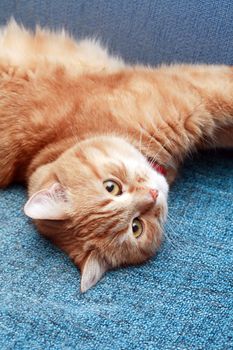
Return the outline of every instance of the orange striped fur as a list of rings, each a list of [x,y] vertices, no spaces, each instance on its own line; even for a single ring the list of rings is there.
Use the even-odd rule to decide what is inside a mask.
[[[233,147],[233,69],[227,66],[179,65],[151,68],[140,66],[127,66],[122,60],[108,55],[107,51],[92,41],[76,42],[65,33],[53,33],[39,29],[33,34],[12,22],[0,32],[0,187],[6,187],[15,181],[27,184],[30,198],[25,210],[34,218],[39,231],[67,252],[82,271],[81,290],[85,291],[97,282],[107,269],[123,265],[140,263],[151,257],[160,245],[164,222],[166,218],[168,184],[174,180],[178,168],[187,154],[201,147]],[[119,182],[123,189],[123,195],[113,196],[104,189],[103,182],[109,179]],[[153,159],[167,168],[167,179],[153,170],[146,158]],[[143,233],[136,239],[132,232],[132,220],[139,216],[143,224]],[[158,198],[154,201],[150,194],[150,189],[158,190]]]

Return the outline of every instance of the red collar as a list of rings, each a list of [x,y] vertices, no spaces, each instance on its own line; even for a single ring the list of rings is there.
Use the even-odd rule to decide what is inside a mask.
[[[148,160],[150,164],[153,168],[155,170],[164,176],[168,175],[167,174],[167,171],[165,167],[159,164],[155,161],[154,161],[150,158],[148,158]]]

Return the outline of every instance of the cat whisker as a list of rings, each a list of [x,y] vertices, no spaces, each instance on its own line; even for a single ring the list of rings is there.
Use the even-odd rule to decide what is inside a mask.
[[[168,222],[167,221],[166,225],[172,232],[174,235],[174,237],[179,237],[179,236],[175,231],[175,230],[172,225]]]
[[[154,131],[154,133],[152,135],[148,134],[149,138],[149,143],[147,143],[145,152],[148,153],[148,151],[150,147],[152,141],[155,140],[154,137],[156,133],[156,131]]]
[[[167,214],[168,219],[172,221],[174,224],[179,225],[183,223],[183,220],[182,220],[178,222],[173,218],[172,219],[171,215]]]
[[[151,158],[151,163],[152,163],[157,160],[158,160],[158,157],[161,152],[168,143],[169,142],[171,141],[167,139],[165,143],[162,145],[161,143],[161,146],[157,153]]]
[[[168,220],[166,223],[165,228],[164,235],[170,244],[171,243],[174,248],[178,248],[179,247],[182,240],[182,237],[176,232],[179,228],[183,221],[177,222],[168,214]],[[172,224],[169,222],[170,221],[172,221]],[[173,227],[175,224],[175,230],[174,227]],[[175,242],[174,240],[175,238]]]
[[[172,230],[172,233],[169,232],[169,230],[165,230],[164,233],[165,241],[166,241],[170,244],[171,244],[173,248],[178,248],[179,246],[178,241],[176,238],[175,240],[176,236],[175,237]],[[170,227],[169,228],[170,230]]]

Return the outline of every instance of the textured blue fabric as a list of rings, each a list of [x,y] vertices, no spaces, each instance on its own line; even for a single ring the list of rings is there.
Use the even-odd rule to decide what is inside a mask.
[[[78,270],[65,255],[38,234],[30,221],[21,213],[26,196],[24,189],[16,186],[0,192],[0,349],[80,349],[85,350],[146,349],[173,350],[200,349],[233,349],[233,152],[211,152],[187,161],[181,174],[170,194],[170,214],[166,230],[168,238],[156,258],[143,266],[111,272],[95,287],[82,296],[79,292],[80,279]],[[178,1],[168,0],[132,1],[120,0],[99,1],[82,0],[43,0],[0,0],[0,24],[4,24],[13,15],[18,20],[32,27],[38,22],[53,28],[64,26],[76,36],[97,36],[110,45],[113,51],[119,53],[128,60],[155,64],[176,61],[197,62],[232,63],[233,13],[233,3],[229,0],[216,1],[184,0]]]
[[[141,61],[152,64],[175,61],[221,63],[232,64],[233,12],[233,2],[229,0],[148,0],[144,1],[136,0],[42,0],[0,0],[0,25],[5,23],[13,14],[17,20],[32,28],[37,23],[54,28],[63,26],[78,37],[87,35],[100,37],[106,43],[117,53],[121,53],[123,57],[131,61]]]

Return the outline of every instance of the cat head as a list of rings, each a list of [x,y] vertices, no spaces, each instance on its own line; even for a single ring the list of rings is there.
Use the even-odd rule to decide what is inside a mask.
[[[42,166],[35,171],[31,178],[31,186],[40,190],[33,193],[25,206],[25,214],[36,220],[39,230],[50,238],[63,249],[64,249],[80,268],[82,274],[81,283],[81,291],[85,291],[95,284],[108,269],[126,265],[142,263],[152,256],[160,245],[163,227],[167,212],[167,201],[168,185],[164,176],[155,170],[138,150],[124,139],[113,136],[103,136],[90,138],[77,144],[63,153],[56,161]]]

